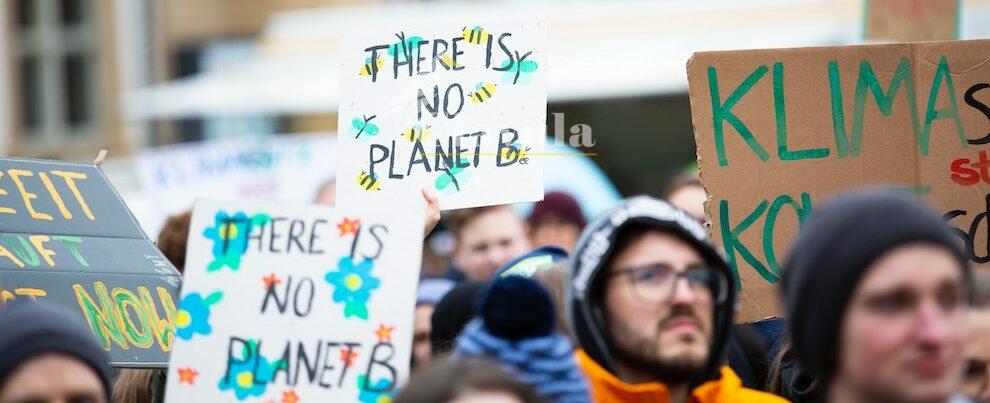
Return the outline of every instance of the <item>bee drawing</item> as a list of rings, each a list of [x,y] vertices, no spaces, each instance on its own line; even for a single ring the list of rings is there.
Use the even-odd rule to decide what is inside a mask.
[[[378,178],[374,173],[369,174],[368,172],[362,171],[357,177],[357,182],[359,187],[367,191],[375,191],[380,190],[380,186],[381,182]]]
[[[497,84],[480,82],[475,86],[475,90],[467,96],[475,103],[481,103],[491,99],[495,92]]]
[[[480,26],[476,26],[471,28],[464,27],[462,33],[464,40],[470,43],[475,44],[481,44],[487,42],[489,39],[489,33]]]
[[[519,164],[526,165],[529,161],[528,155],[531,148],[526,146],[524,149],[522,144],[515,142],[508,147],[501,149],[500,156],[503,161],[518,161]]]
[[[369,57],[362,66],[359,72],[359,75],[364,76],[371,76],[375,72],[380,71],[382,67],[384,62],[382,58],[377,58],[373,60]]]
[[[429,138],[432,133],[432,130],[430,126],[423,127],[417,124],[402,133],[401,137],[410,142],[420,142]]]

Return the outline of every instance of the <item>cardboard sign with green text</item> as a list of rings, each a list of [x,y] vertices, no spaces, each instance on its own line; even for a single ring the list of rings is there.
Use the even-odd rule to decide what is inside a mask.
[[[742,321],[751,321],[779,314],[776,286],[786,254],[800,223],[820,201],[856,188],[879,185],[918,196],[935,206],[966,245],[967,254],[978,267],[990,261],[988,209],[990,205],[990,158],[987,153],[990,140],[990,40],[815,48],[752,50],[696,53],[687,65],[691,105],[702,180],[710,196],[706,207],[714,243],[723,248],[741,283]]]

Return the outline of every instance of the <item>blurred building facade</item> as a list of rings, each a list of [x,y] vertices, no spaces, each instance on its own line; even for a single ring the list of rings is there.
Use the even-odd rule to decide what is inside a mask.
[[[3,109],[6,154],[37,157],[96,156],[95,151],[101,148],[118,148],[124,144],[120,103],[122,69],[117,43],[119,26],[116,17],[119,7],[99,7],[97,2],[81,0],[5,0],[2,6],[2,35],[4,50],[3,67],[4,79]]]
[[[101,148],[111,150],[111,156],[124,157],[143,147],[203,139],[210,123],[206,117],[160,121],[129,122],[123,115],[124,94],[138,88],[196,74],[209,64],[226,62],[250,52],[247,44],[261,30],[268,18],[282,11],[353,4],[376,3],[371,0],[4,0],[0,4],[0,39],[5,57],[0,62],[0,120],[4,134],[0,139],[0,154],[14,156],[79,160],[92,159]],[[275,118],[256,120],[267,131],[274,129]],[[226,131],[244,129],[236,126]]]
[[[563,128],[551,116],[548,135],[568,131],[573,124],[588,124],[593,130],[595,159],[624,194],[653,192],[695,160],[684,64],[693,51],[766,47],[825,46],[861,43],[862,0],[724,0],[612,1],[566,0],[522,1],[242,0],[4,0],[0,3],[0,40],[7,55],[0,63],[0,119],[6,136],[0,138],[0,154],[86,161],[104,147],[121,160],[104,167],[120,189],[137,189],[129,156],[147,147],[221,138],[336,131],[339,65],[338,37],[341,33],[378,27],[423,24],[431,17],[466,21],[517,9],[549,18],[550,53],[549,113],[563,113]],[[964,0],[962,18],[962,38],[990,38],[990,0]]]

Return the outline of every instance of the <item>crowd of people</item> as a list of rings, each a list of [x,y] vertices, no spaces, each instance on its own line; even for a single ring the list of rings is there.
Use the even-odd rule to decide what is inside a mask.
[[[524,219],[513,206],[503,205],[448,211],[440,220],[435,211],[428,213],[426,249],[435,223],[455,239],[446,269],[421,278],[415,308],[411,379],[393,395],[396,403],[746,402],[990,402],[990,272],[972,269],[959,241],[934,211],[915,198],[878,190],[857,191],[816,206],[787,253],[779,295],[785,316],[756,323],[736,323],[740,285],[721,251],[712,244],[703,225],[706,194],[696,175],[677,179],[662,198],[634,196],[588,222],[579,204],[570,195],[551,191]],[[0,311],[0,403],[47,403],[162,402],[167,373],[161,369],[110,369],[105,354],[81,320],[47,304],[11,302]],[[183,269],[189,214],[170,218],[158,239],[159,247],[179,271]]]

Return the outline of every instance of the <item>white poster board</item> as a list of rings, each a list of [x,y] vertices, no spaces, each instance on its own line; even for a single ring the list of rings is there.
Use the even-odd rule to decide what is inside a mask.
[[[408,209],[410,205],[424,205],[419,189],[426,188],[438,195],[442,210],[540,200],[543,196],[542,161],[546,130],[547,86],[546,23],[540,19],[521,22],[485,22],[378,31],[374,33],[345,36],[342,41],[342,71],[338,129],[339,139],[337,205]]]
[[[422,241],[423,217],[410,215],[357,215],[322,206],[293,206],[240,202],[198,201],[193,214],[182,292],[175,319],[176,334],[169,367],[166,403],[258,401],[293,402],[329,402],[376,401],[392,394],[408,375],[412,340],[412,323]]]
[[[134,160],[141,191],[152,204],[158,216],[145,218],[141,223],[154,239],[165,216],[190,209],[197,198],[248,200],[282,203],[312,203],[319,188],[335,177],[336,139],[331,133],[317,135],[298,135],[214,140],[146,149],[138,152]]]

